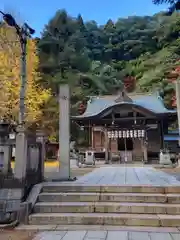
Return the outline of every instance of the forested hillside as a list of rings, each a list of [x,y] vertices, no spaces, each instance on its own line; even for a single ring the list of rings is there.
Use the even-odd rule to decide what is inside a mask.
[[[164,94],[165,103],[171,108],[174,94],[174,86],[173,81],[178,77],[179,73],[173,73],[180,63],[180,41],[179,37],[180,27],[180,13],[173,13],[171,17],[164,13],[160,13],[153,16],[146,16],[142,17],[134,16],[124,19],[120,18],[116,23],[109,19],[105,25],[99,26],[95,21],[85,22],[81,15],[75,17],[69,16],[65,10],[59,10],[51,20],[45,26],[40,39],[36,39],[38,52],[38,78],[36,78],[38,86],[51,92],[46,100],[41,107],[41,118],[37,122],[46,129],[49,129],[49,133],[56,138],[58,126],[58,105],[57,100],[59,84],[66,82],[70,84],[72,92],[71,102],[72,110],[72,114],[78,114],[78,108],[81,102],[85,101],[88,96],[101,94],[114,94],[125,87],[126,91],[145,92],[159,91]]]
[[[98,26],[95,21],[88,22],[84,22],[81,14],[75,18],[71,16],[70,17],[66,11],[62,10],[56,13],[46,26],[38,43],[40,59],[40,69],[43,75],[42,82],[44,86],[52,89],[54,97],[57,95],[59,84],[63,82],[68,82],[72,87],[72,114],[78,114],[78,106],[88,95],[109,94],[113,94],[125,87],[127,91],[147,92],[158,91],[164,94],[165,103],[171,108],[174,94],[174,85],[171,80],[176,78],[177,74],[174,75],[170,74],[179,64],[180,48],[180,41],[179,37],[180,27],[180,13],[175,13],[168,17],[165,13],[160,13],[153,16],[146,16],[142,17],[134,16],[124,19],[120,18],[117,22],[113,22],[110,18],[104,26]],[[51,104],[55,104],[52,99]],[[52,113],[54,111],[52,106]]]
[[[46,26],[39,41],[40,67],[43,77],[43,85],[50,87],[53,91],[54,95],[57,95],[59,83],[64,82],[69,82],[73,87],[72,105],[83,99],[85,95],[98,94],[113,94],[118,90],[123,88],[124,84],[128,91],[151,91],[164,90],[169,104],[172,96],[174,87],[171,81],[169,74],[178,64],[180,51],[179,44],[180,14],[175,13],[171,16],[166,16],[162,12],[151,17],[150,16],[138,17],[136,16],[125,19],[120,19],[115,23],[110,20],[103,26],[98,26],[95,21],[88,22],[84,22],[80,14],[77,18],[69,16],[66,11],[58,11],[54,17]]]

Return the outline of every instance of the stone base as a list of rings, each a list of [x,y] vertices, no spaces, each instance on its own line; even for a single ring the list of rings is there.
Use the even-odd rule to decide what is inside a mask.
[[[171,158],[170,159],[170,154],[166,153],[162,154],[160,152],[160,158],[159,163],[162,165],[172,165]]]
[[[160,164],[159,167],[162,168],[171,168],[169,169],[175,168],[179,165],[178,164],[174,164],[170,163],[172,164],[167,165],[169,164]]]
[[[75,159],[70,159],[70,168],[78,168],[77,160]]]

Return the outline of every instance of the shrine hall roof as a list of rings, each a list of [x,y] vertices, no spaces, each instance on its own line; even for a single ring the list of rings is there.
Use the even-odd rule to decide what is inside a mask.
[[[124,104],[128,104],[137,106],[142,107],[156,114],[176,113],[176,110],[169,110],[165,107],[162,99],[159,95],[155,94],[144,95],[140,94],[131,94],[133,95],[128,94],[128,98],[132,99],[132,102],[126,101],[115,101],[117,100],[119,96],[118,95],[104,96],[93,97],[88,101],[86,110],[83,115],[77,116],[75,117],[78,118],[87,118],[95,116],[99,114],[106,109],[117,105]]]

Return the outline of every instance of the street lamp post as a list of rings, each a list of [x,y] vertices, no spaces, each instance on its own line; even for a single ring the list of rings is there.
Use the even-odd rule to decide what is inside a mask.
[[[27,45],[27,39],[31,37],[31,36],[35,31],[31,28],[27,25],[29,24],[24,23],[22,27],[17,24],[15,19],[9,14],[3,13],[1,10],[0,13],[1,15],[2,13],[3,19],[9,26],[14,28],[19,38],[20,45],[21,49],[21,84],[20,93],[19,114],[19,125],[16,131],[16,149],[15,160],[16,162],[14,172],[14,178],[19,180],[23,185],[24,187],[24,182],[27,176],[27,173],[29,169],[28,166],[28,144],[27,137],[24,124],[25,122],[25,105],[26,83],[27,82],[26,75],[26,61],[27,49],[26,51]]]
[[[16,30],[17,35],[18,35],[21,47],[21,85],[20,94],[19,113],[19,125],[23,126],[25,118],[25,103],[26,85],[27,80],[26,77],[26,64],[27,46],[27,41],[28,37],[32,37],[30,36],[35,33],[35,30],[29,27],[30,26],[26,23],[24,23],[22,27],[19,26],[16,22],[16,21],[11,14],[7,14],[1,11],[0,12],[3,16],[3,20],[11,27],[15,28]]]

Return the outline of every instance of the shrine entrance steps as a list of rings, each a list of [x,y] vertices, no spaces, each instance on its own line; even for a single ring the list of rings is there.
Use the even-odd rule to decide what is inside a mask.
[[[180,227],[180,186],[133,186],[123,185],[115,186],[111,185],[107,186],[100,186],[96,185],[92,186],[88,185],[67,184],[53,183],[51,184],[45,184],[42,189],[37,202],[34,207],[33,212],[29,217],[29,224],[34,225],[101,225],[136,226],[167,227]]]

